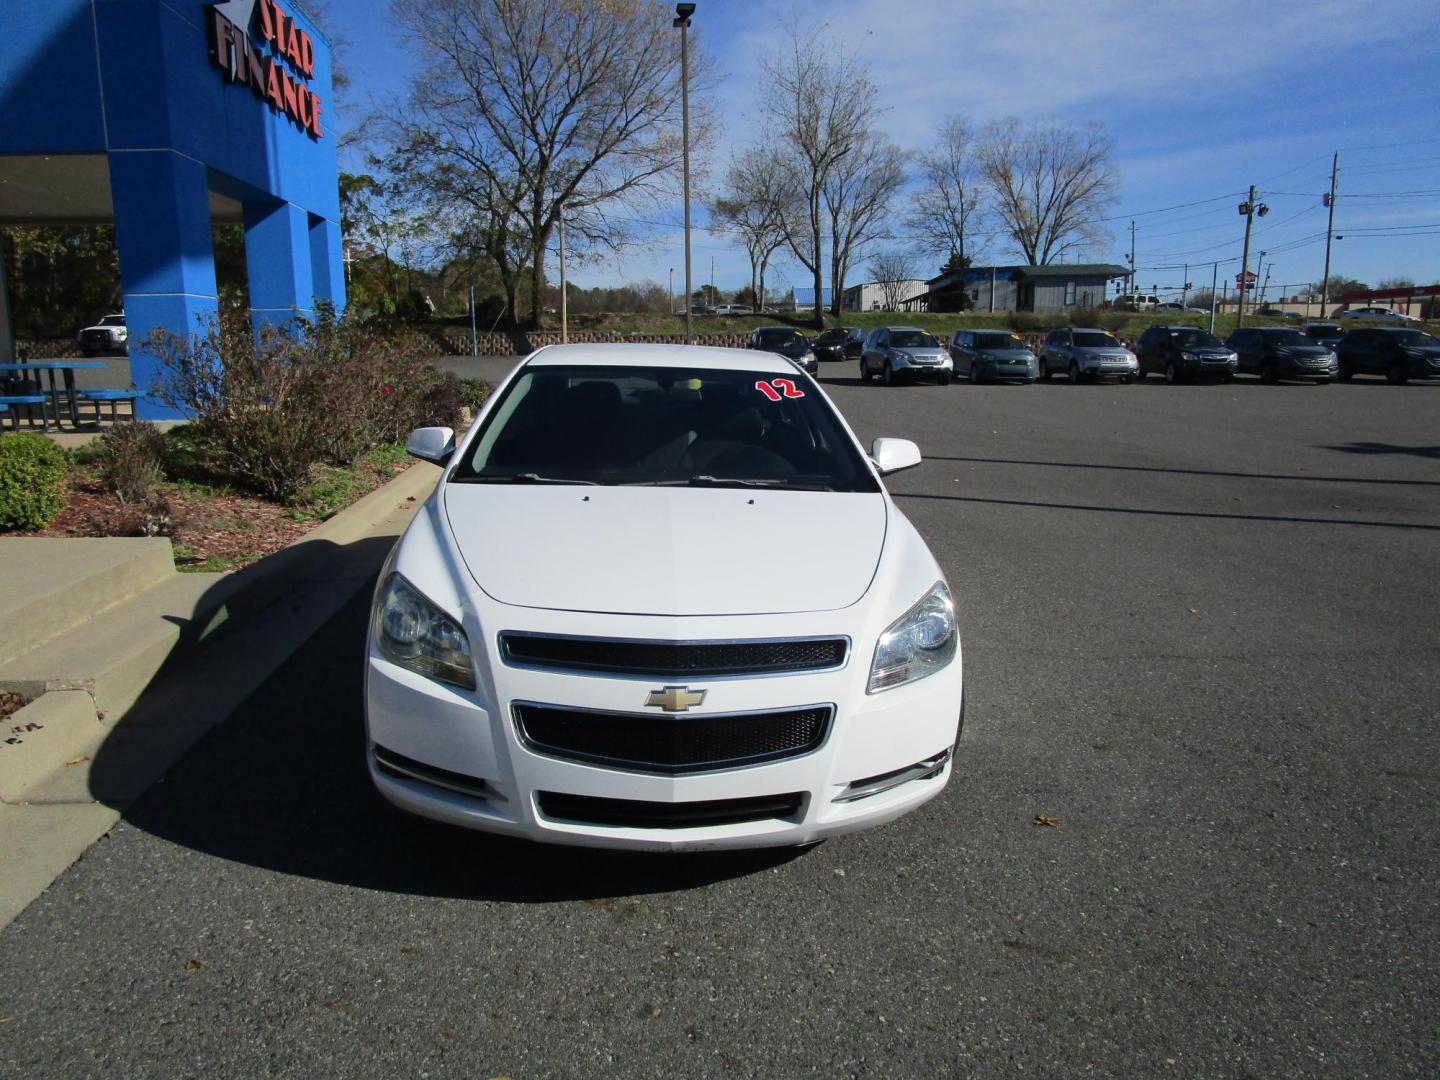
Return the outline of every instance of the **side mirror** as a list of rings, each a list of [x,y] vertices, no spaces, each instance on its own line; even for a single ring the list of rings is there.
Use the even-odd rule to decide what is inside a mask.
[[[887,475],[920,465],[922,459],[920,449],[913,441],[903,439],[882,437],[874,440],[871,450],[871,457],[882,475]]]
[[[421,427],[412,431],[407,439],[405,447],[407,453],[419,459],[443,466],[448,460],[455,448],[454,430],[448,427]]]

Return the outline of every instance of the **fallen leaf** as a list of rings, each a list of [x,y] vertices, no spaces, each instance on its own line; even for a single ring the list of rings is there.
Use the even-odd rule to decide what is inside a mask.
[[[90,760],[89,755],[83,755],[76,758],[63,762],[65,766],[68,767],[80,764]]]
[[[0,1024],[4,1024],[12,1022],[13,1018],[9,1016],[0,1016]]]
[[[187,972],[193,972],[198,970],[203,967],[203,962],[193,958],[186,961],[183,969]]]
[[[1039,827],[1049,827],[1051,828],[1058,827],[1059,821],[1056,817],[1041,815],[1037,815],[1034,819],[1034,824]]]
[[[846,871],[842,868],[836,868],[834,871],[835,876],[842,877],[846,877]]]
[[[1193,608],[1187,608],[1188,612],[1192,614],[1196,614],[1197,613],[1197,609]]]
[[[459,1041],[463,1038],[458,1032],[451,1030],[446,1030],[441,1032],[443,1037],[451,1041]]]

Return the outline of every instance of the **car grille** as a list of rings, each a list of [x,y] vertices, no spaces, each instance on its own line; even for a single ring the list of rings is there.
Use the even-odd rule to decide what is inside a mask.
[[[507,632],[500,635],[501,653],[508,664],[552,669],[672,678],[789,673],[835,669],[845,664],[849,642],[844,638],[677,642],[541,636]]]
[[[674,803],[664,803],[591,797],[541,791],[537,797],[539,810],[546,818],[603,826],[673,829],[726,825],[774,819],[795,819],[800,815],[804,800],[801,793],[735,799]]]
[[[774,761],[812,752],[825,741],[834,707],[822,705],[783,711],[749,714],[680,716],[609,713],[531,704],[515,704],[514,711],[518,733],[527,746],[549,755],[626,769],[674,774],[717,770]]]

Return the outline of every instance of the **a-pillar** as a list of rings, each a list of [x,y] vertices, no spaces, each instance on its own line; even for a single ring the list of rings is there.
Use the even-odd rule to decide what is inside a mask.
[[[202,163],[171,150],[112,151],[108,156],[117,245],[128,334],[131,379],[139,394],[135,415],[141,419],[177,419],[184,415],[157,398],[155,390],[164,375],[157,355],[147,347],[150,335],[159,329],[185,339],[207,332],[218,314],[207,171]]]
[[[297,316],[311,317],[315,292],[311,263],[311,245],[309,217],[306,211],[288,202],[247,202],[244,206],[245,249],[252,321],[257,337],[266,325],[278,326],[286,324]]]
[[[332,306],[336,314],[342,313],[346,303],[346,288],[345,284],[341,233],[339,224],[326,218],[310,215],[308,219],[314,296],[317,302],[324,301]]]

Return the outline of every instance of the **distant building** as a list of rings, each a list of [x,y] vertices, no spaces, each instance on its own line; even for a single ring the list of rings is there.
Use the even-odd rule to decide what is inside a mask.
[[[961,274],[943,274],[925,283],[925,288],[902,305],[903,310],[1002,312],[1016,311],[1042,313],[1060,312],[1079,307],[1099,308],[1105,301],[1109,282],[1126,276],[1127,268],[1112,264],[1061,264],[971,267]]]
[[[928,283],[920,279],[907,279],[894,282],[868,282],[848,287],[843,294],[842,311],[870,311],[901,310],[905,301],[926,291]],[[890,303],[891,296],[897,299],[897,303]]]

